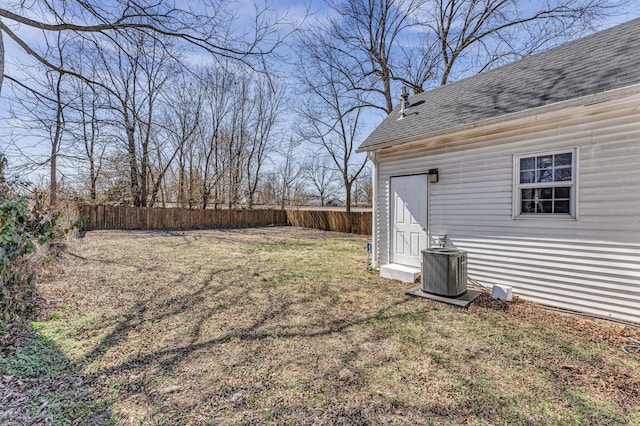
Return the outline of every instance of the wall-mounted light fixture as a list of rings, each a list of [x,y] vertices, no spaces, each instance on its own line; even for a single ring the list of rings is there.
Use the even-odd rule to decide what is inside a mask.
[[[431,183],[437,183],[439,180],[439,172],[437,168],[433,168],[435,169],[429,169],[428,174],[428,181]]]

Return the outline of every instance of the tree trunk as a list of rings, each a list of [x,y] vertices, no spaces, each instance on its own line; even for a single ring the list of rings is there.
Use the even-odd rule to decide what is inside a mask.
[[[346,202],[345,200],[346,206],[346,211],[347,213],[351,212],[351,197],[352,187],[353,181],[351,181],[347,179],[345,182]]]
[[[149,167],[149,162],[148,141],[142,146],[142,160],[140,170],[140,197],[139,201],[142,208],[147,206],[148,191]]]
[[[383,83],[383,88],[385,97],[386,105],[386,110],[387,114],[391,113],[393,109],[393,101],[391,91],[391,79],[389,74],[389,70],[384,66],[382,79]]]
[[[2,42],[2,31],[0,31],[0,94],[2,91],[2,80],[4,77],[4,45]]]
[[[57,148],[55,143],[53,143],[52,146],[50,162],[50,192],[49,203],[51,208],[55,208],[57,201],[57,151],[56,153]],[[55,140],[57,136],[58,130],[59,125],[57,125]]]
[[[56,102],[57,100],[55,131],[51,147],[50,170],[50,207],[55,208],[57,204],[57,156],[62,135],[62,118],[63,110],[60,89],[61,91],[62,74],[58,74],[56,89]]]
[[[91,170],[91,174],[90,193],[90,199],[92,203],[95,203],[97,199],[97,178],[95,175],[95,167],[92,161],[90,166]]]
[[[94,148],[93,141],[96,139],[92,136],[91,149],[86,151],[89,153],[88,157],[89,161],[90,175],[90,199],[92,203],[95,203],[97,198],[97,180],[98,176],[97,175],[95,163]],[[86,137],[85,142],[86,144]]]
[[[2,32],[0,30],[0,92],[1,94],[2,82],[3,84],[4,70],[4,49]]]
[[[125,127],[127,136],[128,150],[130,188],[133,206],[140,207],[140,198],[138,178],[138,168],[136,154],[136,149],[134,132],[135,130],[131,122],[127,113],[124,114]],[[126,104],[122,106],[126,109]]]
[[[177,200],[176,198],[177,207],[184,207],[184,195],[185,177],[184,154],[181,148],[178,157],[178,169],[179,167],[178,177]]]

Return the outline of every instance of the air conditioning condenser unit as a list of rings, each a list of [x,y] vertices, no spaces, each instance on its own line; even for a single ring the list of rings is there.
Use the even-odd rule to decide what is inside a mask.
[[[447,297],[457,297],[467,292],[467,252],[462,250],[449,248],[431,248],[422,251],[422,272],[421,276],[422,288],[424,292]]]

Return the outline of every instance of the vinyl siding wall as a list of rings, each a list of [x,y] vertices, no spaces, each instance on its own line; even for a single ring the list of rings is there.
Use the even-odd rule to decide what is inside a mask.
[[[431,168],[439,168],[440,181],[429,187],[429,230],[431,235],[447,235],[447,245],[467,250],[469,280],[484,286],[499,284],[513,286],[516,295],[548,305],[631,322],[640,323],[640,94],[591,105],[572,108],[430,140],[402,148],[378,151],[377,238],[377,258],[379,266],[389,262],[389,177],[425,172]],[[540,152],[577,147],[577,219],[513,218],[513,155]]]

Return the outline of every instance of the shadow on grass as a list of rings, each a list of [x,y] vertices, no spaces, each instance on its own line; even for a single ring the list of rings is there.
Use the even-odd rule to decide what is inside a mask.
[[[432,373],[416,378],[416,371],[402,371],[404,358],[425,359],[413,353],[406,354],[401,346],[413,336],[402,325],[437,310],[432,303],[422,303],[408,297],[389,297],[376,305],[377,299],[365,307],[358,307],[358,295],[339,301],[340,285],[331,286],[314,278],[318,271],[293,277],[292,284],[278,275],[283,269],[297,267],[283,262],[268,275],[246,267],[250,262],[245,258],[230,266],[221,261],[190,269],[173,279],[154,283],[127,300],[127,309],[117,307],[118,298],[113,299],[115,313],[103,321],[85,326],[78,334],[89,329],[102,337],[90,347],[83,360],[90,372],[85,379],[107,388],[114,411],[137,415],[140,422],[163,424],[196,423],[203,419],[211,423],[285,424],[286,419],[298,424],[389,424],[418,418],[434,424],[470,422],[479,423],[542,424],[556,407],[554,401],[565,401],[567,382],[576,378],[560,367],[559,376],[549,376],[544,369],[531,369],[550,385],[542,401],[532,400],[530,408],[520,409],[521,402],[510,387],[503,390],[489,380],[492,376],[478,364],[476,371],[459,365],[473,361],[467,356],[452,357],[451,364],[435,359]],[[617,411],[605,412],[595,403],[578,394],[571,406],[555,423],[576,419],[575,424],[626,423]],[[474,315],[473,321],[486,321],[485,334],[501,336],[504,316],[494,316],[495,311],[507,311],[510,305],[483,295],[474,305],[483,315]],[[401,386],[410,385],[417,391],[439,377],[435,370],[449,373],[439,389],[452,399],[416,399],[391,393]],[[454,350],[456,335],[433,315],[418,325],[433,328],[426,336],[442,336],[443,351]],[[420,354],[431,349],[429,339],[416,339],[412,347]],[[125,262],[143,274],[153,268],[150,263]],[[499,340],[504,346],[523,344],[518,336]],[[488,337],[471,350],[484,351],[494,339]],[[374,371],[385,373],[390,385],[374,380]],[[520,360],[498,352],[497,357],[517,366]],[[176,247],[192,243],[189,239],[181,241],[182,235],[174,235]],[[172,325],[179,331],[156,343]],[[531,360],[545,350],[531,346]],[[398,346],[387,351],[378,349],[389,344]],[[88,264],[98,261],[74,255]]]
[[[272,303],[256,313],[257,318],[252,324],[234,330],[212,339],[201,341],[203,325],[215,314],[222,312],[230,305],[238,305],[247,302],[247,290],[240,285],[233,297],[225,299],[225,303],[212,307],[200,306],[216,297],[217,293],[228,289],[229,283],[225,282],[214,284],[214,278],[232,271],[236,268],[224,268],[209,271],[207,275],[193,292],[179,295],[165,300],[163,296],[164,288],[155,289],[146,299],[137,301],[126,313],[117,315],[121,319],[110,333],[104,336],[84,358],[89,363],[98,359],[108,351],[127,339],[129,334],[144,323],[154,323],[191,312],[198,312],[192,316],[192,324],[186,335],[190,336],[190,343],[132,357],[128,361],[96,371],[92,376],[99,376],[127,372],[148,366],[154,363],[164,372],[169,372],[186,357],[193,353],[235,340],[248,342],[259,341],[270,338],[285,339],[316,338],[343,333],[349,328],[377,321],[383,321],[423,314],[432,310],[431,306],[405,313],[388,314],[413,299],[407,297],[381,307],[371,314],[366,316],[353,315],[346,318],[320,318],[315,322],[305,323],[303,327],[306,331],[288,331],[288,324],[278,323],[278,320],[285,320],[290,312],[306,312],[305,300],[294,302],[285,298]]]
[[[250,400],[262,392],[269,392],[267,379],[247,383],[241,388],[233,389],[216,381],[223,378],[211,379],[210,387],[204,394],[192,394],[190,400],[181,402],[180,406],[168,400],[162,389],[155,388],[154,382],[160,377],[168,377],[200,352],[208,352],[223,345],[238,345],[244,343],[278,340],[309,341],[333,335],[341,335],[353,327],[394,320],[431,311],[431,306],[405,313],[393,312],[399,307],[411,301],[408,297],[380,307],[369,315],[360,316],[354,315],[347,318],[320,318],[309,322],[295,330],[290,330],[286,321],[290,313],[306,309],[304,301],[278,300],[256,312],[257,318],[249,325],[238,327],[217,337],[203,341],[203,328],[213,315],[222,311],[224,307],[197,307],[215,292],[209,279],[190,294],[184,294],[161,303],[170,309],[153,313],[159,293],[135,304],[111,333],[104,337],[85,358],[88,363],[99,360],[101,356],[127,339],[127,335],[144,322],[151,323],[197,310],[192,323],[185,335],[190,336],[188,343],[140,354],[131,353],[126,360],[115,365],[99,367],[88,376],[91,380],[99,381],[111,377],[122,377],[125,381],[118,384],[118,400],[128,400],[133,396],[158,409],[149,419],[156,415],[168,424],[183,422],[201,410],[202,401],[215,395],[218,399],[212,405],[221,404],[210,411],[222,414],[222,418],[209,417],[213,424],[228,422],[229,408],[243,412],[243,421],[250,423],[275,423],[292,414],[289,400],[280,408],[274,407],[268,416],[259,410],[249,409]],[[321,354],[307,360],[309,375],[303,379],[303,386],[315,386],[314,380],[323,380],[333,389],[325,389],[330,394],[341,393],[346,386],[356,393],[370,385],[367,371],[359,362],[367,351],[360,342],[349,344],[331,366],[319,366]],[[396,399],[386,401],[368,402],[362,407],[351,401],[319,412],[317,407],[296,407],[295,419],[307,418],[309,422],[326,424],[342,421],[346,424],[365,424],[379,412],[396,410]],[[256,354],[248,351],[245,358],[227,362],[250,367]],[[278,371],[285,371],[289,367],[285,361],[271,358],[267,361]],[[240,289],[227,303],[241,303],[248,296]],[[423,407],[426,413],[439,418],[436,413],[443,410],[430,404],[428,409]],[[381,345],[386,336],[381,334],[365,343]],[[212,275],[224,272],[215,270]]]
[[[98,400],[90,389],[90,383],[56,346],[55,342],[40,335],[30,332],[22,334],[13,347],[3,349],[0,353],[0,424],[7,425],[50,424],[114,425],[116,421],[112,417],[110,408]]]

